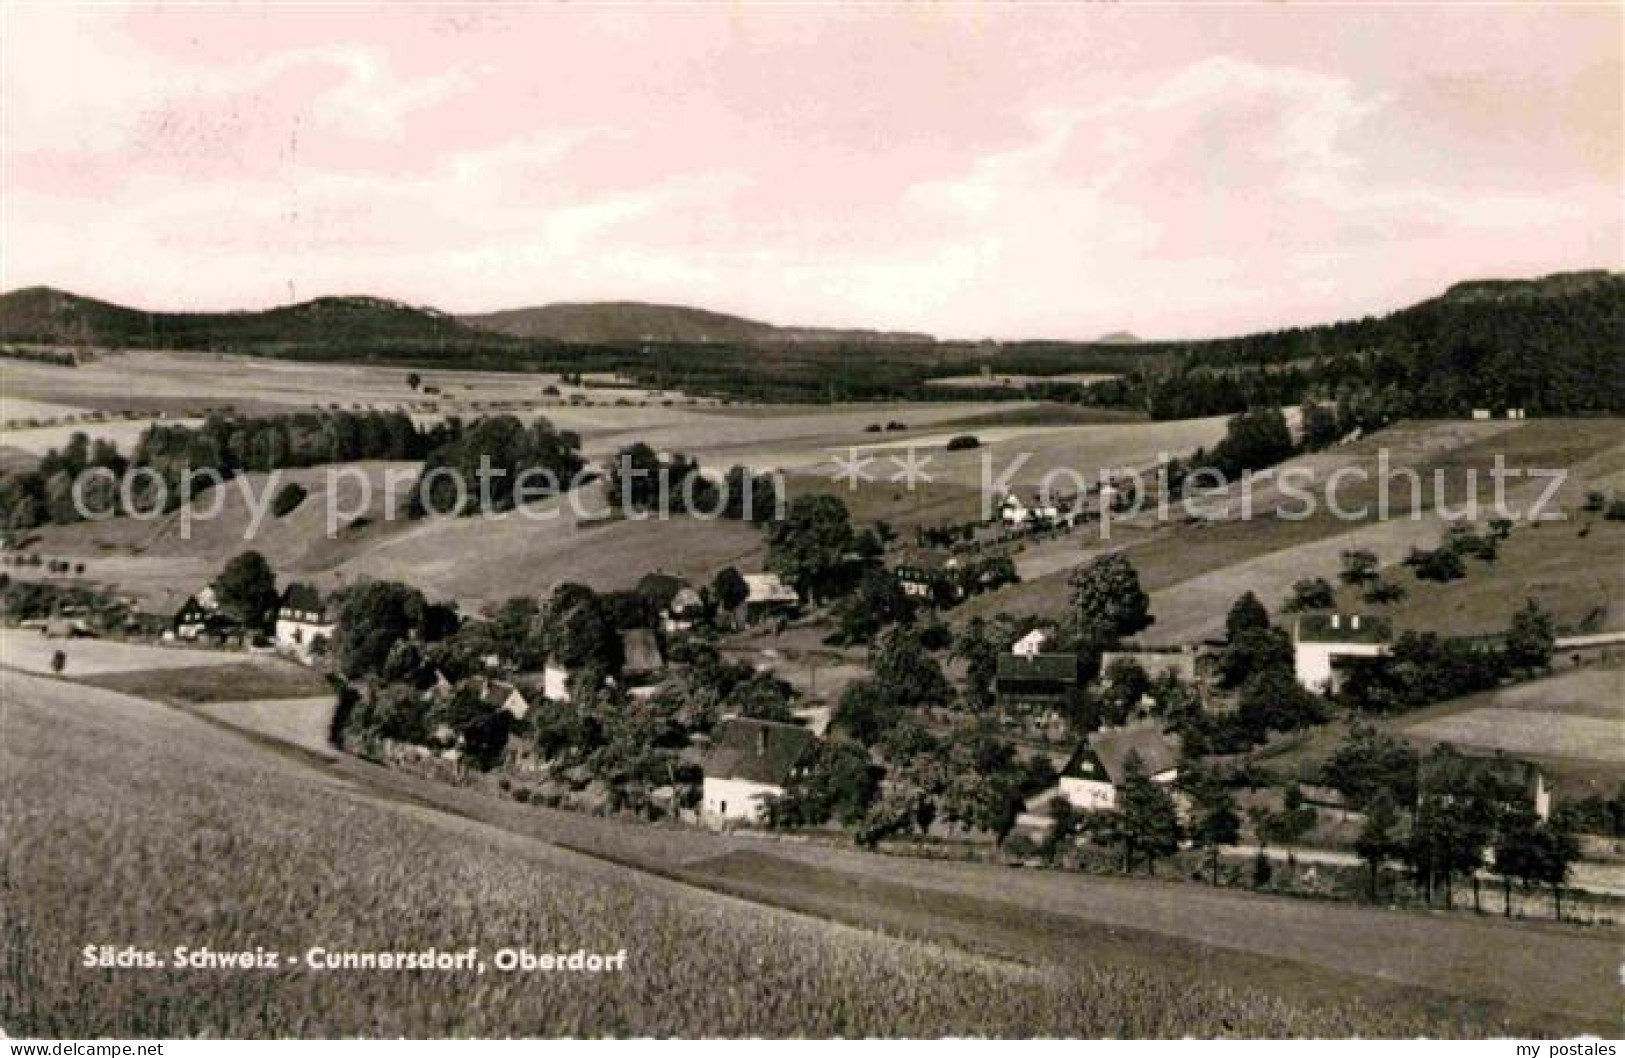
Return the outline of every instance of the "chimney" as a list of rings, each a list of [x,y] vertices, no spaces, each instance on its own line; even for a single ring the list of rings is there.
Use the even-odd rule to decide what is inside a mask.
[[[1351,630],[1358,631],[1360,627],[1361,616],[1356,614],[1351,616],[1350,621],[1350,626]]]
[[[1330,616],[1330,625],[1333,630],[1341,629],[1341,616],[1335,613]]]

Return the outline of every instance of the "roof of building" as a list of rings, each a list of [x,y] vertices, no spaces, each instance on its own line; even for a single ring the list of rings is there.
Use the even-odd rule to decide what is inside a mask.
[[[1089,735],[1088,749],[1095,755],[1110,781],[1119,786],[1125,777],[1129,756],[1137,753],[1147,776],[1154,776],[1178,767],[1180,749],[1177,737],[1166,735],[1158,724],[1149,723],[1102,730]]]
[[[713,743],[702,762],[702,769],[707,777],[740,780],[783,786],[818,740],[809,729],[795,725],[747,718],[732,718],[722,722],[714,732]]]
[[[1388,642],[1392,634],[1391,624],[1385,617],[1373,615],[1350,615],[1319,613],[1312,613],[1299,616],[1295,628],[1295,638],[1302,642],[1378,644]]]
[[[1078,682],[1078,655],[1074,653],[1038,653],[1031,655],[1000,654],[997,660],[996,677],[997,681],[1034,680],[1054,681],[1074,684]]]
[[[797,592],[776,573],[744,574],[748,593],[746,603],[796,603],[800,601]]]
[[[1142,650],[1138,651],[1107,651],[1102,654],[1100,665],[1102,673],[1106,673],[1114,662],[1134,662],[1153,680],[1166,673],[1172,673],[1187,682],[1194,681],[1196,674],[1196,656],[1193,650],[1163,651]]]
[[[139,616],[159,618],[170,620],[175,618],[190,604],[195,604],[196,600],[194,595],[170,592],[160,596],[149,596],[137,600],[133,607],[133,612]]]
[[[627,672],[651,672],[661,669],[664,664],[658,640],[651,629],[629,629],[621,633],[621,640],[623,656],[623,670]]]
[[[278,609],[308,613],[315,613],[327,617],[327,604],[319,590],[309,583],[296,581],[290,584],[283,594]]]
[[[497,680],[483,680],[484,685],[481,691],[481,695],[486,704],[493,708],[502,708],[514,694],[518,693],[521,699],[525,699],[525,695],[514,684]]]

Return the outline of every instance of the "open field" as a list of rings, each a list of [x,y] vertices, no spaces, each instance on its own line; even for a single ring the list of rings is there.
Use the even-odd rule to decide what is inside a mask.
[[[1407,736],[1422,742],[1449,742],[1457,746],[1500,751],[1541,760],[1557,758],[1601,765],[1625,765],[1625,666],[1579,668],[1544,679],[1482,693],[1414,713],[1404,719],[1398,728]]]
[[[324,757],[337,758],[339,751],[333,748],[330,737],[336,698],[329,694],[307,698],[281,698],[258,700],[227,700],[203,703],[195,707],[197,712],[227,725],[274,739]]]
[[[1034,966],[781,912],[596,861],[502,829],[394,800],[141,699],[6,671],[0,777],[7,838],[0,867],[9,972],[0,976],[0,1022],[12,1033],[50,1037],[243,1035],[293,1036],[632,1035],[1207,1035],[1415,1035],[1505,1031],[1498,1020],[1417,1002],[1379,1007],[1335,992],[1281,996],[1209,980],[1199,966],[1174,960],[1148,967],[1041,959]],[[601,975],[472,973],[330,975],[289,963],[261,973],[211,973],[170,967],[142,973],[84,970],[62,953],[77,950],[89,936],[169,954],[175,945],[302,955],[313,945],[335,950],[478,950],[486,961],[501,947],[629,953],[626,971]],[[1547,976],[1582,981],[1595,970],[1590,953],[1610,946],[1586,934],[1512,929],[1530,958],[1560,951]],[[1585,1023],[1588,986],[1540,1015],[1552,1025]]]
[[[324,695],[329,689],[327,682],[317,674],[294,663],[270,658],[259,658],[232,664],[152,669],[84,676],[81,681],[94,686],[166,702],[186,705],[265,699],[293,699]]]
[[[48,673],[54,651],[63,650],[68,658],[67,675],[71,677],[143,672],[187,667],[234,666],[243,662],[245,655],[218,651],[128,643],[95,639],[55,639],[46,637],[36,630],[0,626],[0,664],[35,673]]]

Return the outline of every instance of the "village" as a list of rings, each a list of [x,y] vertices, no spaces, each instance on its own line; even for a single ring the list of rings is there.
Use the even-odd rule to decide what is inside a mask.
[[[1563,914],[1563,890],[1574,889],[1567,914],[1610,915],[1616,884],[1575,875],[1585,849],[1605,849],[1616,803],[1595,798],[1553,820],[1554,795],[1539,766],[1499,751],[1418,750],[1361,720],[1399,657],[1475,668],[1436,695],[1468,693],[1549,673],[1555,661],[1592,666],[1625,650],[1622,634],[1558,637],[1538,607],[1508,614],[1508,631],[1461,648],[1395,635],[1383,614],[1339,611],[1325,580],[1302,580],[1277,623],[1250,591],[1234,602],[1222,637],[1143,646],[1134,635],[1154,621],[1132,563],[1107,553],[1071,573],[1072,607],[1054,615],[946,623],[961,602],[1019,581],[1010,552],[1025,541],[1060,538],[1126,503],[1127,489],[1106,484],[1085,497],[1003,497],[990,520],[917,527],[909,543],[883,523],[857,529],[838,497],[802,497],[768,533],[765,569],[743,573],[729,566],[705,583],[654,570],[618,593],[565,582],[544,598],[518,597],[471,615],[405,584],[375,581],[333,591],[279,576],[258,552],[239,553],[210,584],[125,600],[6,577],[6,618],[58,643],[51,667],[72,676],[75,640],[96,637],[287,658],[332,682],[337,707],[327,722],[334,744],[367,760],[518,801],[631,821],[772,834],[803,833],[883,851],[1134,873],[1170,860],[1193,881],[1357,899],[1453,903],[1451,885],[1469,886],[1481,911],[1480,880],[1493,879],[1504,914]],[[1270,758],[1344,713],[1357,719],[1321,759],[1282,769]],[[1369,556],[1345,551],[1340,578],[1346,585],[1375,582]],[[1479,539],[1464,531],[1455,540],[1469,554]],[[1466,811],[1473,825],[1442,818]]]

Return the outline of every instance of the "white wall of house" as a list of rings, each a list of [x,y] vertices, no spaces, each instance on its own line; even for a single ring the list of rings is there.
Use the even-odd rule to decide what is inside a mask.
[[[334,624],[287,619],[278,617],[275,628],[275,641],[280,646],[295,650],[306,651],[317,638],[323,638],[331,642],[336,628]]]
[[[1337,690],[1336,672],[1333,666],[1333,659],[1340,657],[1380,657],[1388,652],[1387,644],[1379,643],[1297,641],[1294,645],[1294,662],[1297,679],[1304,688],[1318,693]]]
[[[706,776],[703,783],[702,820],[713,823],[734,822],[760,822],[765,814],[765,798],[784,794],[783,787],[740,779],[717,778]]]
[[[567,671],[549,662],[543,669],[543,694],[546,699],[556,702],[568,702],[570,698],[568,685],[569,679]]]

